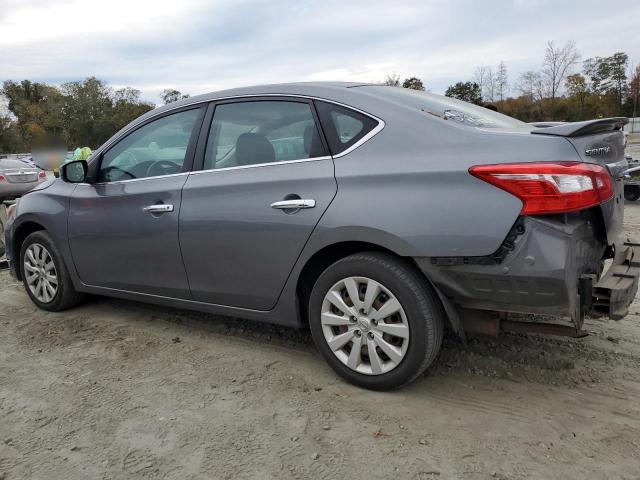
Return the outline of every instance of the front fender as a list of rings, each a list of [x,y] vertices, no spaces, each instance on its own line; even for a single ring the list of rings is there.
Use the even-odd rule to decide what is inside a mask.
[[[7,245],[8,254],[17,257],[20,249],[19,243],[23,237],[21,233],[23,228],[31,229],[36,225],[47,231],[62,255],[75,287],[80,287],[81,283],[77,275],[72,259],[67,236],[67,223],[70,198],[76,186],[56,179],[48,188],[31,192],[23,196],[17,205],[15,215],[6,235],[7,241],[11,241],[11,245]]]

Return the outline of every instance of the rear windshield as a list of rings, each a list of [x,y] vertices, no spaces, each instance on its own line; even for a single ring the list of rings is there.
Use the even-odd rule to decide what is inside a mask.
[[[414,108],[418,108],[429,114],[435,115],[446,120],[456,121],[470,126],[486,128],[516,128],[527,127],[531,129],[526,123],[480,106],[452,98],[411,89],[376,85],[357,87],[369,90],[373,90],[381,96],[388,98]]]

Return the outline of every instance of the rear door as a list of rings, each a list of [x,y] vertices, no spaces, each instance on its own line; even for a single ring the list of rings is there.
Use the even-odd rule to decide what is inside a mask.
[[[101,156],[96,181],[89,184],[78,184],[71,199],[69,218],[69,241],[75,266],[82,282],[94,286],[178,298],[190,298],[190,293],[179,246],[178,223],[181,204],[181,191],[191,168],[195,146],[205,107],[181,110],[149,121],[119,141]]]
[[[310,235],[337,191],[333,163],[320,132],[313,104],[306,99],[266,97],[222,102],[210,107],[197,147],[202,169],[190,174],[183,190],[183,201],[180,216],[180,242],[193,298],[203,302],[259,310],[269,310],[274,306],[291,270]]]

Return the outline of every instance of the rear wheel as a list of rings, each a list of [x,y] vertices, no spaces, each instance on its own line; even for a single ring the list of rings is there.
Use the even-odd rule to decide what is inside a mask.
[[[636,185],[625,185],[624,188],[624,196],[627,201],[635,201],[639,199],[640,197],[640,187]]]
[[[28,235],[21,246],[20,257],[20,264],[22,280],[28,295],[35,304],[42,309],[50,311],[58,311],[67,309],[77,304],[82,299],[83,295],[75,290],[68,272],[61,256],[50,237],[45,231],[37,231]]]
[[[379,390],[398,388],[412,381],[424,372],[435,358],[440,348],[443,333],[444,313],[435,293],[421,275],[400,259],[385,253],[371,252],[352,255],[338,261],[326,269],[318,279],[312,291],[309,305],[310,325],[315,344],[332,368],[348,381],[361,387]]]

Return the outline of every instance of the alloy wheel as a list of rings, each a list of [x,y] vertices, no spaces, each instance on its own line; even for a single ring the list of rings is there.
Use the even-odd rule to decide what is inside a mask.
[[[354,276],[342,279],[333,285],[326,294],[322,303],[321,324],[325,340],[333,353],[341,362],[356,372],[369,375],[378,375],[389,372],[398,366],[406,355],[410,338],[409,324],[403,308],[396,296],[382,284],[370,278]]]
[[[59,282],[57,272],[50,252],[41,244],[37,243],[33,243],[26,249],[24,257],[24,272],[27,284],[30,291],[37,300],[43,303],[49,303],[53,301],[57,294],[59,286]]]

